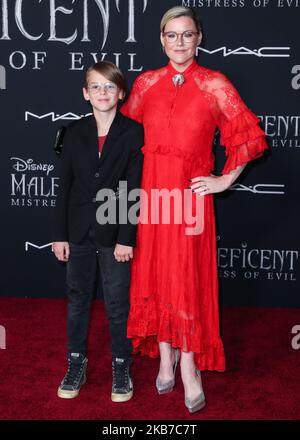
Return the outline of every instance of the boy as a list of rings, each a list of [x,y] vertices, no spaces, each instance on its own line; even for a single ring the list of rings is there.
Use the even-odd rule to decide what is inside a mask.
[[[118,189],[119,181],[127,181],[128,191],[139,187],[141,177],[143,157],[141,150],[143,143],[143,130],[142,125],[122,115],[117,109],[118,101],[123,99],[127,90],[125,78],[120,70],[112,63],[104,61],[97,63],[87,70],[83,92],[84,98],[91,103],[93,115],[71,123],[65,133],[62,152],[62,165],[60,189],[57,200],[53,242],[53,250],[58,260],[67,262],[67,281],[68,303],[67,322],[68,344],[68,370],[58,389],[58,396],[62,398],[73,398],[78,395],[81,387],[86,382],[87,364],[87,338],[90,308],[97,274],[97,264],[100,270],[106,311],[109,322],[112,350],[112,371],[113,375],[111,399],[115,402],[122,402],[131,399],[133,392],[133,387],[129,369],[131,361],[131,343],[127,336],[127,320],[129,308],[128,295],[130,279],[130,260],[133,256],[136,234],[136,224],[131,224],[128,219],[126,224],[115,223],[101,224],[97,222],[96,213],[101,204],[96,198],[97,192],[102,189],[114,190],[115,201],[119,196]],[[132,203],[128,202],[128,212]]]

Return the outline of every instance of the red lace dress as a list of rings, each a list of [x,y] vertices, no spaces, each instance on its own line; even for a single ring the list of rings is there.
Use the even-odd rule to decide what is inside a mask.
[[[222,174],[228,173],[236,167],[262,155],[267,147],[263,132],[258,125],[259,120],[243,103],[237,91],[222,73],[199,66],[195,61],[183,73],[186,80],[181,87],[173,85],[172,77],[178,73],[170,64],[160,69],[143,73],[135,81],[129,98],[121,110],[124,114],[142,123],[145,129],[144,164],[141,186],[149,198],[142,197],[140,216],[150,218],[152,200],[150,194],[151,189],[179,189],[182,193],[190,186],[189,179],[199,176],[208,176],[214,168],[213,141],[216,126],[221,130],[221,142],[226,148],[227,160]],[[194,235],[186,235],[186,227],[191,224],[183,220],[179,225],[175,220],[175,214],[170,216],[170,224],[163,224],[160,213],[152,224],[144,221],[138,225],[137,244],[133,261],[130,300],[131,305],[128,324],[128,335],[132,340],[134,352],[153,357],[159,356],[158,342],[164,341],[185,351],[194,351],[196,365],[201,370],[225,371],[225,359],[223,346],[219,331],[218,286],[215,219],[212,194],[201,197],[191,194],[194,211],[197,200],[202,199],[203,231]],[[175,206],[171,199],[171,207]]]

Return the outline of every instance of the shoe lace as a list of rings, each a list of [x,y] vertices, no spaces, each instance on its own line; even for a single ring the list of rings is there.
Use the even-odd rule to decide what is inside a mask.
[[[113,381],[116,388],[126,388],[129,382],[129,373],[128,366],[126,363],[122,364],[119,364],[113,363],[112,372],[113,370]]]
[[[69,361],[68,365],[68,369],[64,379],[64,384],[67,385],[72,385],[75,381],[75,383],[79,381],[82,373],[83,368],[83,364],[76,364],[72,362]]]

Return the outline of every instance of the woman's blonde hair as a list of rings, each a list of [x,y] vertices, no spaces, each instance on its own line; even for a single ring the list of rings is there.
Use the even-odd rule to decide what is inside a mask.
[[[190,17],[194,22],[198,32],[201,32],[201,27],[199,18],[195,11],[192,8],[188,7],[180,6],[176,6],[166,11],[166,12],[163,16],[161,21],[160,28],[161,32],[165,32],[164,31],[166,25],[170,20],[184,16],[185,17]]]

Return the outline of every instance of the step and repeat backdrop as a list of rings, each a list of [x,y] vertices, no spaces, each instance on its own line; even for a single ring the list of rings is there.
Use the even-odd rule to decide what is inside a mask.
[[[232,81],[251,110],[260,117],[262,127],[267,134],[271,153],[251,164],[233,187],[224,194],[216,196],[218,259],[221,301],[224,305],[300,306],[300,280],[299,265],[300,235],[299,231],[300,95],[300,43],[299,36],[300,0],[25,0],[0,0],[0,22],[1,180],[2,270],[0,291],[2,296],[35,297],[61,297],[65,296],[64,265],[56,261],[51,251],[51,226],[59,183],[59,159],[52,150],[57,128],[90,113],[90,108],[82,98],[82,86],[84,71],[97,60],[107,59],[116,63],[125,73],[130,85],[137,75],[146,70],[161,67],[167,63],[159,38],[159,24],[163,13],[172,6],[181,5],[195,7],[201,19],[205,38],[197,54],[199,63],[209,68],[222,71]],[[219,144],[216,133],[216,170],[220,170],[225,160],[224,150]]]

